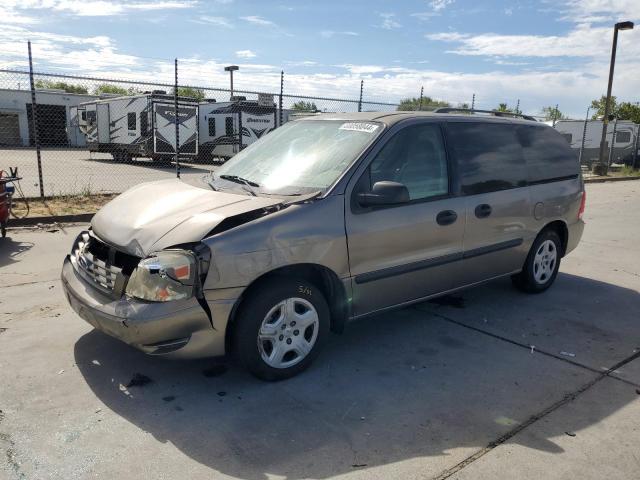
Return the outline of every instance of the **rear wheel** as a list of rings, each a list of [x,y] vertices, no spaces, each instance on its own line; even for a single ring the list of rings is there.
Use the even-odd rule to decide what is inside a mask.
[[[528,293],[539,293],[544,291],[552,285],[557,275],[559,268],[561,259],[562,245],[560,238],[554,230],[544,230],[536,239],[527,257],[522,271],[512,277],[513,284],[519,289]]]
[[[329,309],[322,293],[316,286],[307,281],[273,277],[268,283],[264,283],[244,300],[239,311],[235,333],[235,352],[239,360],[252,374],[264,380],[274,381],[291,377],[307,368],[317,355],[329,332]]]

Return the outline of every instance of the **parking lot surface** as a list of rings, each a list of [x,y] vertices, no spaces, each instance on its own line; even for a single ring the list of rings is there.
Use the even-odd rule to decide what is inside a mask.
[[[115,162],[109,154],[91,152],[79,149],[42,149],[41,160],[44,190],[45,196],[53,196],[71,194],[119,193],[141,182],[174,178],[176,174],[175,164],[168,165],[155,163],[147,158],[133,159],[130,163]],[[9,167],[18,167],[18,172],[23,178],[21,186],[27,197],[39,197],[39,178],[36,153],[35,149],[0,149],[0,168],[8,171]],[[211,165],[183,162],[181,166],[181,177],[188,181],[197,180],[216,167]]]
[[[640,467],[640,227],[640,182],[588,185],[585,237],[577,250],[563,260],[555,286],[541,295],[525,295],[512,288],[507,278],[437,301],[424,303],[349,324],[343,335],[334,335],[312,367],[298,377],[278,383],[262,383],[230,363],[203,361],[181,362],[149,357],[92,329],[68,308],[58,277],[62,260],[81,226],[12,231],[0,247],[0,479],[153,478],[240,478],[253,479],[342,478],[357,479],[637,478]],[[143,385],[130,385],[137,373],[151,380]]]

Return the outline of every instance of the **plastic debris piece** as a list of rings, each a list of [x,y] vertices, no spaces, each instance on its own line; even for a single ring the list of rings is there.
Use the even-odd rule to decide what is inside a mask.
[[[560,355],[571,357],[575,357],[576,355],[574,353],[563,351],[562,352],[561,350]]]

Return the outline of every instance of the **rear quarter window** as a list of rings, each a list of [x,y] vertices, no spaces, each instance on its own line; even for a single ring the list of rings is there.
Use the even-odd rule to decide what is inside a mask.
[[[460,180],[462,193],[468,195],[478,194],[519,187],[526,185],[526,166],[522,153],[522,149],[516,135],[514,125],[505,123],[473,122],[447,123],[447,143],[455,159]]]
[[[576,153],[568,144],[562,134],[550,127],[533,125],[529,126],[519,125],[516,130],[523,152],[527,167],[527,180],[531,183],[538,183],[557,180],[577,175],[580,169]]]

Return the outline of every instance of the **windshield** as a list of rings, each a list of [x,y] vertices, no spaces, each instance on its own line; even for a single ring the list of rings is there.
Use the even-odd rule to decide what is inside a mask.
[[[304,120],[288,123],[270,133],[243,150],[213,173],[212,187],[217,188],[230,181],[262,193],[270,193],[286,195],[296,195],[325,190],[330,187],[366,147],[382,130],[381,124],[370,122],[362,122],[338,120]]]

